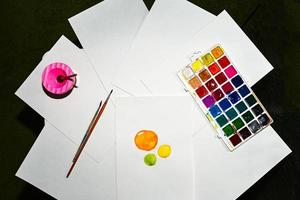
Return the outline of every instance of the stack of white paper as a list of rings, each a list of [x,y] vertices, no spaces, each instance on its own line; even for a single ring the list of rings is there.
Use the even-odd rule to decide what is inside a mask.
[[[176,75],[179,70],[189,63],[193,53],[206,50],[215,44],[222,44],[247,82],[251,86],[272,70],[272,66],[243,32],[226,11],[215,16],[185,0],[156,0],[149,13],[141,0],[106,0],[69,19],[70,22],[83,47],[82,51],[64,37],[60,38],[18,90],[16,94],[25,102],[46,119],[45,127],[23,162],[16,175],[58,199],[119,199],[123,200],[158,199],[236,199],[280,161],[291,151],[270,126],[234,152],[228,152],[214,134],[214,130],[199,110],[190,96],[184,91],[181,83]],[[45,94],[41,86],[41,73],[45,66],[52,62],[66,62],[78,73],[79,85],[70,95],[62,99],[52,99]],[[158,157],[157,164],[151,168],[145,165],[143,159],[147,152],[139,151],[134,144],[134,137],[137,132],[144,129],[151,129],[157,131],[159,138],[159,145],[166,143],[171,145],[172,151],[170,158],[164,159]],[[100,101],[105,99],[107,91],[114,89],[113,96],[96,127],[70,177],[66,176],[74,155],[95,112]],[[222,35],[215,29],[222,28]],[[155,153],[157,148],[150,152]]]

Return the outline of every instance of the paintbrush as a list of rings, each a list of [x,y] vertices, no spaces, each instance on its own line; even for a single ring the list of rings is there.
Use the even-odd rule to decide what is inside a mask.
[[[81,154],[85,146],[93,131],[97,123],[105,109],[108,102],[113,91],[114,90],[111,90],[103,105],[102,106],[102,101],[101,101],[99,106],[90,124],[82,141],[72,161],[72,164],[67,174],[66,178],[68,178],[70,175],[73,169]]]
[[[77,76],[77,74],[71,74],[73,75],[65,76],[60,75],[57,77],[57,81],[60,82],[60,83],[66,81],[64,80],[68,80],[72,81],[74,80],[70,78]]]

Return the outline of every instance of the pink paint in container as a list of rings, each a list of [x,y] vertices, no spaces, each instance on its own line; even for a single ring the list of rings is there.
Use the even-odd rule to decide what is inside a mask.
[[[231,66],[226,69],[225,70],[226,75],[230,78],[232,78],[235,74],[236,76],[237,72],[233,66]]]
[[[62,98],[66,96],[71,93],[72,89],[75,87],[76,81],[76,75],[69,66],[63,63],[55,62],[57,63],[52,63],[45,68],[42,74],[42,82],[43,88],[47,95],[54,98]]]

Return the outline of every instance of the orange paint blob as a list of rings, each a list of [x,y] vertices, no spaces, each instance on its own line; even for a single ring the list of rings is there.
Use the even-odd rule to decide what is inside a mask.
[[[140,130],[136,135],[134,140],[137,147],[142,150],[149,151],[155,148],[158,142],[158,138],[156,133],[154,131],[148,130]]]

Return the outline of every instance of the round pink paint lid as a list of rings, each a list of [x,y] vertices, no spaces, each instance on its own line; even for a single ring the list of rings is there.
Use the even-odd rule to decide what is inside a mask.
[[[70,80],[57,81],[59,76],[65,77],[68,76],[73,75],[73,72],[71,68],[67,65],[63,63],[56,62],[49,65],[45,68],[42,74],[42,84],[47,91],[53,94],[55,94],[59,95],[64,94],[68,92],[74,88],[76,82],[76,78],[71,76]]]

